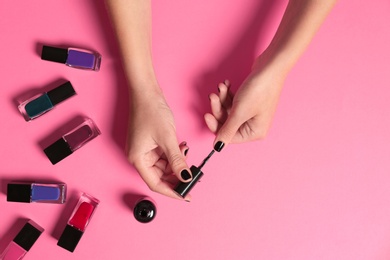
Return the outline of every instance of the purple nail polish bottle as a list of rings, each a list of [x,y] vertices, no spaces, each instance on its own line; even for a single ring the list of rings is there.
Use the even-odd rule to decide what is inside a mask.
[[[100,67],[101,60],[101,56],[99,53],[92,51],[83,49],[71,48],[66,49],[48,46],[43,46],[42,50],[41,59],[44,60],[61,63],[65,64],[70,67],[88,70],[99,71]]]

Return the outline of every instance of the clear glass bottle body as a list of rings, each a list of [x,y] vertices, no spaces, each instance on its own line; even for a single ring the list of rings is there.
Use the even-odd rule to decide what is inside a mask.
[[[0,257],[1,260],[16,260],[23,259],[27,252],[27,251],[14,242],[12,240],[3,253]]]
[[[7,184],[7,201],[11,202],[32,203],[46,203],[61,204],[65,203],[67,187],[65,183],[36,183],[16,181]]]
[[[91,140],[100,135],[100,131],[91,119],[87,119],[81,124],[63,136],[63,139],[67,142],[69,146],[72,151],[75,151],[80,148]]]
[[[47,93],[42,93],[44,94],[40,94],[36,95],[20,104],[18,108],[20,112],[23,116],[26,121],[29,121],[34,119],[48,112],[54,108],[54,107]]]
[[[69,225],[83,232],[84,232],[90,221],[100,201],[89,194],[83,193],[80,198],[76,206],[73,211],[72,215],[69,219],[68,224]]]
[[[68,48],[68,56],[65,64],[70,67],[74,67],[75,68],[88,70],[99,71],[100,69],[101,60],[101,56],[99,53],[92,51],[84,49],[74,48]]]
[[[42,203],[50,203],[61,204],[65,203],[66,199],[66,184],[62,183],[56,184],[51,184],[33,183],[31,186],[31,202]]]

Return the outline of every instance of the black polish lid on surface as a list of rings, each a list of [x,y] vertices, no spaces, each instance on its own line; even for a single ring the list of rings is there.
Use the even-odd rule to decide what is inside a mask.
[[[31,195],[31,184],[23,184],[9,183],[7,186],[7,201],[18,202],[30,203],[31,201],[30,197]]]
[[[139,201],[134,208],[134,216],[136,219],[138,221],[142,223],[147,223],[151,221],[155,218],[156,214],[156,207],[152,201],[145,199],[140,201]]]
[[[59,162],[65,158],[73,153],[73,152],[66,141],[62,138],[61,138],[46,148],[45,147],[44,152],[49,159],[53,165]]]
[[[60,238],[57,244],[59,246],[73,253],[80,240],[83,234],[83,232],[69,225],[67,225]]]
[[[43,46],[41,55],[41,59],[44,60],[61,63],[65,64],[67,60],[68,56],[68,50],[66,49],[48,46]]]
[[[13,241],[27,251],[29,251],[34,244],[42,233],[43,229],[42,231],[38,229],[29,223],[27,222],[21,230],[13,240]]]
[[[69,98],[76,94],[76,93],[73,87],[69,81],[47,92],[48,97],[49,97],[54,107],[55,104],[56,105]]]
[[[177,194],[183,198],[188,194],[195,185],[201,178],[204,174],[203,173],[199,168],[195,166],[191,166],[190,168],[192,175],[192,180],[189,182],[179,182],[178,184],[174,189],[174,190]]]

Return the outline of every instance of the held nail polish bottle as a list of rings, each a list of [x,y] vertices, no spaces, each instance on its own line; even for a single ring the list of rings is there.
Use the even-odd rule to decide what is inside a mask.
[[[204,175],[200,168],[193,165],[190,168],[192,175],[192,180],[189,182],[179,182],[175,188],[174,190],[180,197],[185,198],[186,196],[192,189],[196,184],[203,176]]]
[[[140,222],[143,223],[148,223],[150,222],[155,218],[156,214],[156,207],[154,202],[151,198],[145,197],[137,201],[133,211],[135,219]]]
[[[10,243],[2,254],[1,253],[0,259],[5,260],[16,260],[23,259],[26,254],[31,248],[44,230],[44,229],[30,219],[24,226],[21,230],[16,236]]]
[[[99,53],[92,51],[83,49],[71,48],[67,48],[67,49],[48,46],[43,46],[42,50],[41,59],[44,60],[61,63],[65,64],[70,67],[82,69],[95,71],[99,71],[100,67],[101,60],[101,56]]]
[[[212,150],[199,166],[197,167],[193,165],[190,168],[192,175],[192,180],[188,182],[179,182],[175,188],[174,189],[174,190],[180,197],[185,198],[186,196],[192,189],[196,184],[202,177],[204,175],[202,171],[201,170],[202,168],[211,157],[214,154],[215,150]]]
[[[45,113],[50,111],[58,104],[75,95],[76,93],[73,87],[70,82],[67,82],[45,93],[40,94],[33,97],[25,101],[18,106],[19,111],[23,116],[26,121],[32,120],[44,114]]]
[[[85,193],[83,193],[80,198],[69,220],[68,221],[66,226],[57,244],[59,246],[71,252],[73,252],[75,249],[86,229],[99,203],[99,200]]]
[[[61,204],[65,203],[66,197],[66,183],[42,183],[20,182],[12,182],[7,185],[7,201],[11,202],[34,203],[48,203]]]
[[[93,139],[99,135],[100,135],[100,131],[91,119],[86,119],[83,123],[64,135],[59,139],[55,142],[43,150],[53,165],[57,163],[67,157]]]

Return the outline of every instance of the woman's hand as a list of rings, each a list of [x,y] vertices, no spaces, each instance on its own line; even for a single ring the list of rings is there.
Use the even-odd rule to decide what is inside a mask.
[[[257,140],[264,138],[269,130],[274,113],[276,109],[280,94],[285,78],[285,73],[276,74],[265,68],[259,61],[253,68],[252,72],[238,89],[234,95],[230,88],[230,82],[226,80],[224,83],[220,83],[218,87],[219,94],[214,93],[210,94],[211,113],[205,114],[205,120],[208,127],[216,136],[215,140],[224,144],[233,143],[240,143]]]
[[[134,94],[132,97],[132,109],[129,122],[127,148],[129,161],[133,164],[145,182],[152,191],[171,197],[181,199],[173,190],[173,186],[179,181],[188,182],[192,178],[191,173],[185,161],[188,148],[187,144],[183,142],[179,145],[176,137],[176,133],[173,115],[164,98],[160,90],[152,93],[138,95]],[[189,201],[189,196],[184,199]]]
[[[270,126],[278,101],[282,86],[287,74],[295,64],[306,48],[337,0],[316,1],[310,0],[289,0],[288,4],[280,24],[271,42],[264,52],[259,56],[251,73],[237,91],[235,96],[229,91],[229,82],[219,85],[220,94],[210,94],[212,113],[206,114],[205,119],[206,123],[211,131],[216,133],[215,147],[216,151],[221,150],[225,143],[239,143],[249,141],[257,140],[265,137]]]

